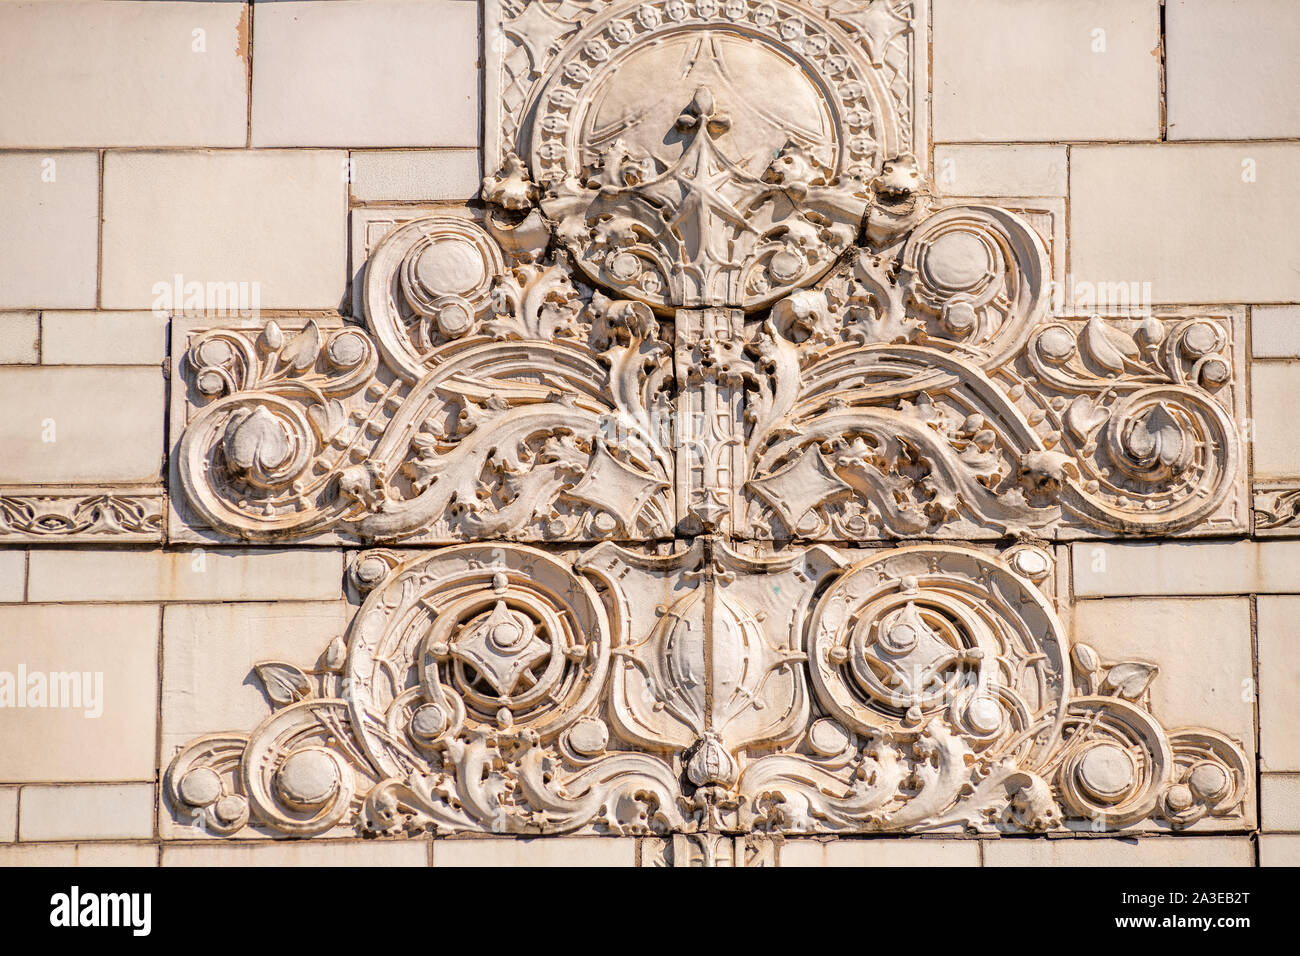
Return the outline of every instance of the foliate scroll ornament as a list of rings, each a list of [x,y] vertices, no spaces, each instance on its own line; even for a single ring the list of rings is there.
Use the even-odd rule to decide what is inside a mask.
[[[917,546],[862,556],[821,547],[750,558],[706,536],[687,550],[652,556],[604,542],[576,561],[519,545],[462,545],[403,560],[391,551],[361,554],[349,573],[369,593],[345,635],[330,644],[310,671],[272,660],[255,668],[275,711],[250,733],[212,734],[181,748],[164,782],[175,812],[222,836],[253,827],[299,836],[352,828],[371,835],[433,832],[674,834],[1113,830],[1136,825],[1180,829],[1208,819],[1227,827],[1242,819],[1249,770],[1240,743],[1210,729],[1161,727],[1149,701],[1158,666],[1144,661],[1104,661],[1086,644],[1069,645],[1049,600],[1036,584],[1046,552],[1024,543],[1002,558],[963,546]]]
[[[74,488],[58,489],[43,487],[0,489],[0,541],[80,540],[157,541],[163,537],[164,496],[156,491],[104,488]]]

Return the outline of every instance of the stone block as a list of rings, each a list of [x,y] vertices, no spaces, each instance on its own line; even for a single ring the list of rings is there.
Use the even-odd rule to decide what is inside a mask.
[[[469,201],[478,193],[481,179],[479,152],[475,149],[446,149],[442,150],[409,150],[353,151],[351,155],[351,187],[353,199],[362,202],[386,202]]]
[[[478,5],[454,0],[309,0],[305,2],[263,4],[256,9],[252,106],[252,144],[256,146],[477,146],[479,128]],[[436,52],[429,47],[436,37]]]
[[[98,281],[98,248],[99,158],[95,152],[15,152],[0,154],[0,221],[6,224],[0,232],[0,309],[91,308],[95,307]]]
[[[247,138],[247,50],[249,3],[179,1],[59,2],[0,3],[0,147],[113,146],[244,146]]]
[[[933,97],[934,139],[938,142],[1005,142],[1157,139],[1160,133],[1159,8],[1158,0],[1086,0],[1064,4],[1025,3],[1018,0],[933,0]]]
[[[20,841],[31,842],[50,841],[147,839],[152,837],[155,797],[153,783],[83,786],[31,786],[22,788]]]
[[[1259,666],[1260,769],[1266,771],[1300,772],[1300,735],[1295,731],[1300,725],[1300,697],[1295,692],[1300,683],[1300,597],[1259,597],[1257,609],[1257,639]]]
[[[1133,839],[1085,838],[1047,840],[1034,838],[988,841],[984,848],[984,866],[1055,867],[1246,867],[1254,866],[1254,850],[1248,837],[1172,836]]]
[[[636,840],[623,838],[545,837],[532,839],[500,838],[436,840],[434,844],[434,865],[440,867],[629,867],[635,865]]]
[[[1149,282],[1153,303],[1260,303],[1300,301],[1300,243],[1293,225],[1300,216],[1300,192],[1292,186],[1300,176],[1300,146],[1290,144],[1240,143],[1233,144],[1080,146],[1070,150],[1071,268],[1074,279],[1096,283]]]
[[[29,568],[28,600],[55,602],[101,601],[224,601],[328,600],[342,597],[342,553],[337,550],[313,549],[279,550],[210,550],[197,548],[180,551],[124,551],[41,549],[32,553]]]
[[[45,312],[41,318],[42,361],[44,365],[155,365],[161,363],[166,353],[168,316],[162,313],[140,312]]]
[[[1166,102],[1169,140],[1287,138],[1300,136],[1300,103],[1291,93],[1300,83],[1300,63],[1294,53],[1300,42],[1300,7],[1291,0],[1167,0],[1165,7]]]
[[[939,191],[945,195],[959,197],[1061,197],[1068,193],[1068,167],[1065,147],[1044,145],[986,146],[935,146],[933,174]]]
[[[347,157],[342,151],[256,151],[108,152],[104,161],[102,305],[107,309],[235,315],[256,314],[262,309],[338,309],[344,294],[346,261]]]
[[[0,782],[79,782],[149,780],[154,777],[157,713],[157,662],[160,616],[157,606],[82,605],[76,606],[0,605],[0,701],[7,683],[14,697],[0,709],[0,724],[6,744],[0,751]],[[22,687],[24,707],[17,706]]]
[[[0,313],[0,365],[31,364],[39,363],[40,327],[40,313],[29,311],[22,312]]]
[[[980,866],[980,844],[973,840],[883,839],[821,841],[796,839],[787,841],[781,846],[780,865],[804,867],[907,867],[915,866],[939,867]]]
[[[90,482],[123,482],[160,483],[163,453],[164,379],[158,368],[69,368],[13,367],[0,369],[0,407],[6,411],[0,418],[0,445],[7,453],[0,456],[0,483]]]
[[[392,841],[316,842],[247,844],[206,844],[198,846],[163,846],[161,853],[161,866],[308,867],[420,867],[428,865],[428,842],[423,840],[411,839]]]

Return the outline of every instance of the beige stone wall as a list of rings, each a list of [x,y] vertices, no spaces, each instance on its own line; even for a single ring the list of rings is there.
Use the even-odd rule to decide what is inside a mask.
[[[93,674],[103,692],[92,708],[0,708],[0,864],[277,865],[661,865],[705,851],[671,839],[618,837],[363,840],[336,834],[303,842],[217,838],[177,819],[161,796],[161,777],[180,744],[215,729],[252,727],[273,708],[250,674],[255,662],[278,659],[308,670],[356,613],[357,596],[345,587],[346,548],[333,544],[233,547],[209,541],[169,505],[168,462],[179,436],[174,378],[178,324],[157,283],[256,284],[260,323],[355,315],[370,223],[475,200],[481,177],[482,6],[472,0],[308,0],[278,3],[46,0],[0,5],[0,671]],[[1166,726],[1207,725],[1240,741],[1254,770],[1243,832],[1141,830],[1136,840],[910,836],[710,846],[709,859],[802,865],[1260,865],[1300,863],[1300,526],[1294,499],[1300,492],[1300,230],[1299,4],[1274,0],[931,0],[930,173],[941,196],[1039,208],[1053,224],[1052,266],[1065,285],[1135,283],[1151,306],[1234,307],[1243,320],[1249,366],[1236,371],[1245,400],[1252,535],[1058,544],[1058,607],[1072,635],[1110,660],[1154,660],[1161,668],[1150,705]]]

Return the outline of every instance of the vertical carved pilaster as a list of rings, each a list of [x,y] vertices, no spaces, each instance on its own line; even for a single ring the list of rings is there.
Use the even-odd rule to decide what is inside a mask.
[[[678,531],[684,534],[707,530],[731,534],[737,505],[736,492],[743,464],[743,313],[740,309],[712,308],[677,311],[675,353],[676,380],[680,397],[677,420],[677,477]]]

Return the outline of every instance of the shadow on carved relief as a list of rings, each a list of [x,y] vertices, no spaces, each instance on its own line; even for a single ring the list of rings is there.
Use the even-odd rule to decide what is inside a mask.
[[[912,76],[920,52],[906,3],[653,2],[604,5],[518,3],[501,36],[501,168],[483,181],[484,216],[449,211],[398,224],[371,253],[364,282],[367,328],[210,329],[192,337],[182,373],[191,390],[176,468],[195,523],[231,540],[448,545],[415,555],[366,551],[349,572],[368,598],[313,673],[271,661],[258,671],[277,710],[254,731],[200,738],[174,758],[165,784],[176,815],[228,836],[251,826],[298,836],[354,827],[365,833],[842,833],[884,831],[1007,832],[1244,824],[1247,781],[1241,746],[1209,729],[1165,730],[1149,708],[1155,664],[1106,660],[1069,640],[1048,596],[1054,537],[1242,531],[1246,519],[1235,378],[1241,337],[1230,312],[1186,312],[1117,320],[1049,314],[1051,262],[1042,236],[1018,214],[990,205],[936,207],[916,149]],[[918,539],[929,542],[867,551],[853,544]]]

